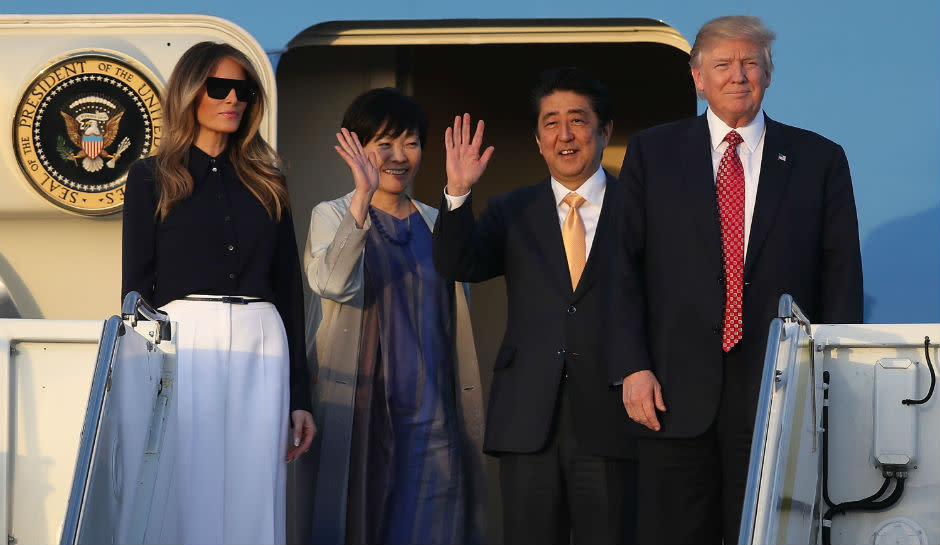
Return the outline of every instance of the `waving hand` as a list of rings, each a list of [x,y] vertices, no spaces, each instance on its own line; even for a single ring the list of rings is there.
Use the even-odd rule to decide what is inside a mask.
[[[446,192],[452,196],[464,196],[483,174],[496,148],[490,146],[480,153],[484,131],[484,122],[479,120],[475,133],[471,136],[470,114],[466,113],[462,116],[456,116],[452,127],[448,127],[445,132],[446,165],[447,183]]]
[[[376,155],[372,152],[367,156],[360,142],[356,133],[348,131],[346,128],[342,128],[340,133],[335,134],[340,145],[333,146],[337,152],[349,166],[353,176],[356,190],[366,193],[370,196],[378,186],[379,172]]]
[[[334,148],[350,168],[354,180],[355,190],[350,207],[350,211],[356,220],[358,226],[362,228],[368,211],[368,206],[379,184],[379,171],[376,154],[371,152],[367,155],[355,132],[350,132],[345,127],[336,135],[338,143]]]

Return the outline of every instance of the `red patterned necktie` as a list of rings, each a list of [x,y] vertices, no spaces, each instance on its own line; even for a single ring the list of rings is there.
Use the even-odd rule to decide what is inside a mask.
[[[722,347],[725,352],[730,351],[742,337],[742,310],[744,254],[744,218],[745,184],[743,167],[736,148],[744,140],[737,132],[732,130],[723,139],[729,144],[720,161],[716,181],[716,185],[723,242],[726,289],[722,343]]]

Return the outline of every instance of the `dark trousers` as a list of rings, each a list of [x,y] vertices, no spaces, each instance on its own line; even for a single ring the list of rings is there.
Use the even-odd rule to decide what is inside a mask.
[[[503,508],[504,540],[505,545],[571,545],[610,545],[634,542],[636,509],[636,464],[631,460],[584,454],[578,447],[571,421],[567,389],[562,382],[556,408],[552,433],[547,446],[539,452],[526,454],[504,453],[500,455],[500,480]]]
[[[752,386],[746,386],[746,373],[741,372],[742,359],[738,348],[725,355],[723,389],[719,409],[711,426],[699,437],[678,439],[639,439],[637,444],[639,477],[638,484],[639,509],[638,542],[642,544],[706,544],[737,544],[756,405],[756,392],[751,392]]]

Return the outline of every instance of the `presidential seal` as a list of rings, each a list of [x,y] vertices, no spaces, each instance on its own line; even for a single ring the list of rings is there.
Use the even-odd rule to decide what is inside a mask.
[[[129,167],[136,160],[147,156],[158,147],[162,136],[163,109],[157,88],[142,68],[131,61],[115,54],[90,51],[73,54],[54,63],[38,75],[27,88],[20,102],[14,122],[14,145],[19,163],[28,180],[39,193],[62,208],[83,214],[97,215],[119,211],[124,201],[124,185]]]

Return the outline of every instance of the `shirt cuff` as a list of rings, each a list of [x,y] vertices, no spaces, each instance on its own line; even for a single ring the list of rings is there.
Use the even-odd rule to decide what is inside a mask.
[[[460,207],[466,201],[470,194],[469,190],[465,195],[459,196],[452,196],[447,193],[445,188],[444,194],[447,204],[447,210],[452,211]]]

